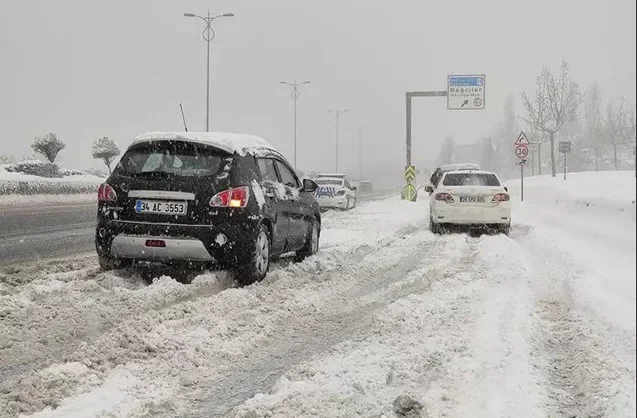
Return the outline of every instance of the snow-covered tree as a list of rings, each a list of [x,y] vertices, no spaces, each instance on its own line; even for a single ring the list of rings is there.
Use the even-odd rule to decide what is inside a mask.
[[[119,155],[121,151],[113,141],[107,137],[103,137],[94,141],[92,147],[92,154],[93,158],[102,160],[108,168],[109,174],[112,172],[111,165],[114,159]]]
[[[586,146],[593,149],[595,161],[595,171],[599,171],[600,151],[604,141],[602,127],[601,102],[602,102],[600,89],[598,83],[594,82],[588,89],[584,102],[584,108],[586,120],[585,142]]]
[[[55,160],[59,152],[66,147],[65,143],[58,139],[56,135],[52,133],[48,133],[45,137],[36,137],[32,145],[31,146],[33,150],[45,156],[50,163],[54,163]]]
[[[442,146],[439,154],[436,161],[438,167],[439,166],[453,163],[454,159],[455,142],[452,137],[447,137],[444,142]]]
[[[578,84],[569,77],[569,64],[563,59],[559,74],[554,75],[548,67],[544,67],[541,73],[536,80],[536,91],[534,97],[529,97],[524,91],[522,98],[527,114],[525,120],[527,124],[537,130],[548,134],[551,147],[551,160],[552,176],[556,177],[555,134],[561,131],[563,127],[578,118],[578,113],[582,100],[582,96]]]
[[[626,100],[622,97],[615,97],[610,100],[607,106],[606,113],[602,118],[602,123],[605,141],[613,146],[613,166],[615,171],[619,169],[618,146],[628,144],[632,142],[632,120],[631,111],[627,109]]]

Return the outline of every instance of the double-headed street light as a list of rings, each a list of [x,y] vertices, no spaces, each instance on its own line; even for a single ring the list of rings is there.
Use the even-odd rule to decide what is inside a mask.
[[[192,17],[202,19],[206,24],[206,26],[202,33],[202,38],[206,41],[207,45],[206,89],[206,131],[209,132],[209,115],[210,93],[210,43],[216,35],[211,23],[218,18],[227,17],[234,17],[234,13],[226,13],[219,15],[211,16],[209,10],[206,17],[205,17],[190,13],[184,13],[184,17]]]
[[[294,131],[294,168],[297,169],[297,101],[300,96],[298,89],[299,86],[312,83],[310,81],[306,81],[299,83],[295,81],[291,83],[284,81],[280,81],[280,84],[284,84],[292,87],[291,97],[293,98],[294,104],[294,114],[293,118],[294,128],[293,133]]]
[[[339,170],[339,125],[340,115],[349,111],[351,109],[328,109],[328,112],[334,114],[336,124],[335,128],[336,150],[336,156],[335,161],[336,169],[337,174]]]

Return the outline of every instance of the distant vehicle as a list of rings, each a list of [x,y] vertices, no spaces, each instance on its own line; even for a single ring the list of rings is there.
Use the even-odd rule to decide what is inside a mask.
[[[236,270],[238,281],[245,285],[263,279],[268,271],[270,259],[286,252],[295,252],[299,260],[318,252],[321,227],[320,209],[313,194],[319,186],[307,178],[301,183],[286,159],[267,142],[255,136],[223,133],[188,133],[147,133],[136,138],[105,183],[99,187],[96,233],[96,247],[101,268],[107,270],[129,266],[135,262],[156,262],[170,264],[202,264]]]
[[[435,233],[443,233],[446,225],[477,225],[490,227],[508,235],[511,223],[511,209],[510,196],[506,187],[504,187],[496,174],[488,171],[463,169],[444,172],[436,188],[427,185],[426,190],[434,196],[430,200],[430,230]]]
[[[430,178],[430,185],[435,189],[443,174],[450,171],[459,170],[480,170],[480,165],[473,163],[459,163],[455,164],[451,164],[443,165],[437,168],[434,172]]]
[[[345,174],[318,174],[315,179],[318,186],[315,192],[315,197],[321,209],[337,209],[348,210],[356,207],[356,193],[357,187],[351,185],[347,179]]]
[[[368,192],[368,193],[373,191],[373,185],[371,181],[361,181],[358,186],[358,187],[361,192]]]

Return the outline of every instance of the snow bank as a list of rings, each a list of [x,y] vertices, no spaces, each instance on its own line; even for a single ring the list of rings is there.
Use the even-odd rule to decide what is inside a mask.
[[[29,195],[13,194],[4,195],[0,194],[0,208],[7,207],[19,207],[38,206],[67,205],[97,203],[97,195],[96,191],[92,191],[89,193],[62,194],[31,194]]]
[[[631,171],[612,171],[608,172],[592,172],[568,173],[566,182],[561,175],[554,178],[549,175],[526,177],[524,183],[525,201],[531,203],[535,202],[552,203],[574,208],[581,208],[600,209],[618,212],[633,212],[635,207],[635,173]],[[519,200],[520,190],[520,182],[517,178],[506,182],[510,190]]]
[[[58,178],[48,178],[7,171],[0,165],[0,195],[25,195],[48,194],[76,194],[96,192],[97,188],[105,179],[91,175],[71,175]]]

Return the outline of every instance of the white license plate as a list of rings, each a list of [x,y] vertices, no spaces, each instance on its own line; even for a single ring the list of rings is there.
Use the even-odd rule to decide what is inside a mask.
[[[138,200],[135,202],[135,211],[138,213],[158,214],[173,215],[187,215],[187,202],[173,201]]]
[[[461,203],[484,203],[485,201],[485,197],[467,196],[461,196],[460,199],[459,199]]]

